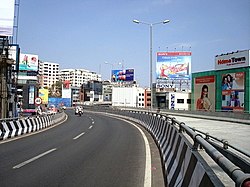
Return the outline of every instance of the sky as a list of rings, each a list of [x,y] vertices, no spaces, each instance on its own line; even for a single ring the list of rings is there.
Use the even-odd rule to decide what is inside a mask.
[[[121,69],[122,65],[126,69],[134,68],[135,80],[143,87],[148,87],[150,79],[150,37],[149,26],[144,24],[138,24],[132,23],[134,19],[149,23],[154,23],[163,21],[167,19],[171,21],[166,24],[158,24],[153,26],[152,42],[153,46],[153,80],[155,80],[155,71],[156,53],[159,51],[192,51],[191,73],[214,70],[214,66],[215,56],[239,50],[250,50],[250,0],[143,0],[76,0],[72,1],[64,0],[20,0],[19,9],[17,43],[20,45],[21,53],[33,54],[37,54],[41,61],[59,63],[61,69],[66,69],[70,68],[79,69],[86,69],[101,74],[103,79],[110,79],[111,69]]]

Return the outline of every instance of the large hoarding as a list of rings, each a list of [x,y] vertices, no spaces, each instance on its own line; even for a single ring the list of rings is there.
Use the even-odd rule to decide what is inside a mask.
[[[31,85],[30,87],[29,85],[29,99],[28,104],[29,104],[33,105],[35,100],[35,86]]]
[[[0,0],[0,36],[13,36],[13,32],[14,18],[15,0]]]
[[[250,66],[249,58],[250,54],[250,50],[246,50],[242,51],[239,51],[225,54],[219,55],[218,54],[215,58],[215,70],[222,70],[227,69],[238,68]]]
[[[215,76],[211,75],[213,76],[204,76],[195,78],[194,90],[195,110],[210,111],[214,111],[215,109]]]
[[[129,82],[134,81],[134,69],[127,69],[125,70],[112,70],[111,75],[112,75],[111,80],[113,82]]]
[[[236,73],[231,73],[223,74],[221,78],[222,94],[221,92],[222,98],[222,104],[221,109],[224,111],[244,111],[244,98],[245,92],[244,94],[245,80],[244,82],[245,73],[243,72],[240,72]]]
[[[19,45],[15,44],[11,45],[13,44],[10,44],[9,51],[9,57],[7,58],[15,60],[14,61],[13,70],[17,70],[18,72],[19,68],[18,70],[19,66],[19,49],[20,51]]]
[[[56,108],[59,108],[63,106],[70,107],[71,107],[71,99],[69,98],[49,98],[48,103],[48,104],[50,108],[53,104]]]
[[[38,55],[30,54],[22,54],[21,52],[20,57],[19,66],[19,70],[32,71],[38,71]]]
[[[191,52],[158,52],[157,54],[156,71],[156,75],[157,79],[190,79],[191,69]]]
[[[48,89],[39,89],[39,96],[42,100],[42,104],[48,104]]]

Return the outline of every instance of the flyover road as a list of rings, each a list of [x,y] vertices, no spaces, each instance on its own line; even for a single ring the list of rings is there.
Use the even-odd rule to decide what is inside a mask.
[[[212,120],[206,119],[202,119],[189,117],[175,116],[174,116],[178,121],[183,122],[188,126],[194,128],[210,135],[219,139],[228,141],[228,143],[237,148],[242,150],[246,152],[250,155],[250,148],[249,144],[250,136],[250,125],[248,124],[239,123],[227,121],[222,121],[211,119]]]
[[[16,186],[35,187],[44,186],[100,186],[104,187],[119,186],[127,186],[131,187],[150,186],[151,174],[152,167],[151,166],[150,151],[149,147],[150,141],[145,144],[145,134],[141,132],[138,128],[124,121],[93,113],[84,113],[83,116],[75,116],[73,110],[67,110],[68,117],[67,121],[48,130],[9,141],[0,142],[0,187],[10,186],[12,187]],[[154,185],[163,187],[164,183]],[[156,169],[161,170],[161,165]]]

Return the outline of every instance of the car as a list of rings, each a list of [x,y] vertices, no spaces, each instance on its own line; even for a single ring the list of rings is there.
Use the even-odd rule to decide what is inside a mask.
[[[47,113],[50,114],[54,114],[58,112],[58,109],[54,106],[56,105],[52,105],[48,108]]]

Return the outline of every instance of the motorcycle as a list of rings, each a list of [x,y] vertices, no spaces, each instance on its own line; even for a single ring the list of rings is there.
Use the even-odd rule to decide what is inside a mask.
[[[82,111],[78,111],[78,115],[80,116],[84,113]]]

